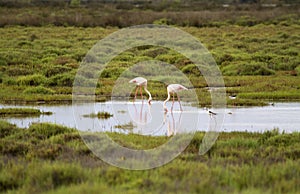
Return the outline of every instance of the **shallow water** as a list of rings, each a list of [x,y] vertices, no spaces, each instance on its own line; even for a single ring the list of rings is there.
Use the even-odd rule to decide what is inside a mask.
[[[150,107],[146,102],[138,101],[134,103],[130,102],[114,102],[110,101],[104,103],[68,105],[54,105],[24,106],[0,105],[0,108],[5,107],[26,107],[37,108],[43,111],[52,111],[53,115],[42,115],[38,117],[26,118],[2,118],[20,127],[25,128],[29,127],[31,123],[42,122],[50,122],[78,129],[82,131],[104,131],[128,133],[136,133],[146,135],[171,135],[175,133],[179,133],[196,130],[203,131],[238,131],[261,132],[275,128],[279,128],[280,131],[291,132],[300,130],[300,103],[277,103],[273,106],[240,108],[214,109],[217,115],[213,116],[209,115],[206,109],[193,107],[188,104],[183,104],[183,112],[179,111],[179,104],[175,103],[173,110],[166,113],[163,111],[162,102],[153,102]],[[96,113],[100,111],[105,111],[113,114],[113,118],[103,119],[83,117],[84,114]],[[171,103],[167,106],[170,110]]]

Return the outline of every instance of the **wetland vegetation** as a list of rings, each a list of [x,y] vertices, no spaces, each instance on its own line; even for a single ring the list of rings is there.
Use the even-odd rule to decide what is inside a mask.
[[[0,108],[0,117],[31,117],[43,115],[49,115],[53,113],[51,112],[43,112],[38,109],[30,108]]]
[[[186,27],[180,28],[196,37],[210,50],[223,74],[226,88],[228,94],[236,94],[239,100],[238,105],[260,105],[267,101],[295,101],[300,99],[299,58],[299,32],[299,25],[296,20],[292,20],[289,25],[260,24],[250,27],[231,25],[227,26],[206,28]],[[1,90],[0,97],[1,102],[7,103],[11,102],[28,103],[43,101],[47,103],[65,103],[71,101],[72,87],[77,68],[88,50],[100,39],[117,30],[116,28],[105,29],[100,27],[90,28],[62,27],[31,27],[9,26],[1,29],[0,68],[0,86]],[[96,90],[97,100],[102,101],[109,98],[115,79],[127,68],[136,63],[146,60],[156,59],[169,63],[174,63],[176,67],[183,71],[192,82],[203,105],[210,103],[210,93],[206,90],[207,84],[201,74],[190,61],[174,51],[163,48],[146,47],[131,49],[114,58],[102,73]],[[163,100],[166,96],[166,92],[161,90],[162,84],[149,82],[148,86],[155,100]],[[29,39],[32,35],[36,37],[33,41]],[[232,103],[228,98],[228,104]]]
[[[109,118],[113,116],[114,115],[108,112],[97,112],[99,113],[94,113],[83,115],[84,117],[97,118],[101,119],[105,119]]]
[[[228,105],[242,106],[265,105],[270,102],[283,101],[300,101],[300,59],[299,55],[300,25],[299,1],[291,0],[274,0],[272,5],[264,0],[257,1],[245,0],[236,1],[228,0],[225,5],[223,1],[150,1],[137,3],[117,1],[104,1],[100,3],[94,0],[80,1],[75,0],[67,1],[43,1],[39,0],[13,1],[0,0],[0,102],[9,104],[40,103],[72,103],[72,87],[77,70],[87,53],[97,41],[124,27],[146,23],[172,25],[196,37],[210,51],[222,73],[225,83],[227,95],[237,95],[236,100],[227,99]],[[205,155],[198,155],[198,148],[205,133],[198,131],[184,152],[171,162],[159,168],[143,171],[130,171],[111,166],[96,157],[82,140],[77,130],[48,123],[34,123],[27,129],[20,128],[0,119],[0,193],[7,193],[158,193],[300,193],[300,133],[280,133],[276,129],[261,133],[238,132],[220,133],[218,140]],[[174,50],[146,45],[128,50],[113,59],[102,73],[95,91],[97,101],[104,101],[110,98],[111,91],[118,76],[129,67],[139,62],[153,59],[173,64],[189,78],[194,86],[201,106],[209,106],[211,98],[205,79],[192,62]],[[166,142],[171,137],[156,137],[131,134],[107,133],[116,143],[126,147],[140,149],[151,149]],[[154,100],[162,100],[167,96],[162,83],[149,81],[148,88],[151,92]],[[1,114],[10,115],[20,114],[25,115],[42,114],[36,110],[28,109],[0,109]],[[129,123],[119,128],[132,128],[133,123]]]
[[[19,128],[4,121],[0,121],[0,160],[0,178],[1,192],[14,193],[38,193],[42,192],[57,193],[80,193],[85,192],[98,194],[100,190],[105,193],[157,193],[161,192],[168,193],[278,193],[295,193],[299,192],[300,166],[300,155],[299,132],[288,134],[280,133],[275,129],[262,133],[235,132],[227,133],[221,133],[215,145],[204,155],[198,155],[199,146],[205,133],[197,132],[190,144],[183,153],[171,162],[159,168],[143,171],[133,171],[121,169],[108,165],[94,155],[85,144],[76,130],[56,125],[44,123],[31,125],[28,129]],[[138,149],[145,149],[154,148],[167,141],[169,137],[156,137],[131,134],[107,133],[114,141],[123,146]]]

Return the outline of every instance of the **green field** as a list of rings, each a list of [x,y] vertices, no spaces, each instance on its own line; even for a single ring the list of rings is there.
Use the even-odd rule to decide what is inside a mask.
[[[299,19],[291,19],[274,25],[261,23],[253,26],[228,25],[217,27],[206,27],[202,28],[192,27],[180,27],[180,29],[189,33],[201,41],[212,54],[222,73],[228,95],[235,94],[238,98],[234,105],[261,105],[271,101],[300,101],[300,79],[299,34],[300,30]],[[117,28],[103,28],[99,27],[89,28],[44,26],[38,27],[8,26],[0,29],[1,36],[0,41],[0,86],[1,90],[0,99],[1,103],[32,103],[43,100],[47,103],[66,103],[71,102],[72,87],[75,75],[82,59],[97,41],[118,30]],[[146,46],[131,49],[124,52],[110,62],[102,73],[96,90],[97,100],[101,101],[109,99],[114,82],[123,71],[135,64],[142,61],[154,59],[173,64],[185,74],[192,82],[200,100],[199,105],[210,105],[210,93],[206,90],[207,84],[201,74],[190,60],[174,51],[166,48]],[[149,82],[149,89],[153,95],[154,100],[163,100],[166,96],[166,91],[161,89],[165,85]],[[232,104],[232,101],[228,100],[228,104]]]
[[[57,193],[114,193],[238,193],[299,193],[300,167],[300,152],[299,133],[285,134],[274,130],[262,133],[235,132],[227,133],[221,133],[215,145],[204,155],[198,155],[199,146],[204,133],[197,132],[190,144],[179,156],[171,162],[159,168],[142,171],[123,170],[106,164],[91,153],[84,143],[76,130],[51,124],[33,124],[27,129],[21,129],[4,121],[0,121],[0,192],[13,193],[38,193],[42,192]],[[111,138],[119,144],[128,147],[142,149],[152,148],[162,144],[167,141],[168,137],[155,137],[135,135],[125,135],[114,133],[107,133]]]

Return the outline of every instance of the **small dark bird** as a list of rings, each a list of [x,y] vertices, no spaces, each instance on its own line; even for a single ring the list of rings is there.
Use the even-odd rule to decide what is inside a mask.
[[[231,95],[230,94],[229,99],[233,99],[231,100],[236,99],[236,95]]]
[[[216,115],[218,114],[211,111],[209,111],[207,112],[211,115]]]

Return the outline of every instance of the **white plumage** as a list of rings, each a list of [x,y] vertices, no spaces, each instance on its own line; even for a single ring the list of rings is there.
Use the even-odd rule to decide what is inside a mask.
[[[137,96],[138,89],[140,88],[140,92],[141,98],[143,98],[142,93],[142,87],[144,87],[144,89],[147,93],[149,96],[148,103],[151,104],[152,97],[150,92],[147,89],[147,79],[146,79],[142,77],[137,77],[129,81],[129,83],[133,83],[137,85],[137,86],[134,99],[135,100]]]
[[[180,102],[180,98],[178,94],[178,92],[182,91],[183,90],[187,90],[189,89],[179,84],[171,84],[169,85],[168,85],[167,89],[168,95],[167,99],[164,101],[163,106],[165,111],[167,112],[168,110],[166,106],[166,102],[169,101],[170,97],[170,93],[174,94],[173,95],[173,101],[172,105],[171,110],[172,111],[174,103],[174,98],[175,92],[178,98],[178,101],[180,106],[180,110],[182,111],[182,107]]]

